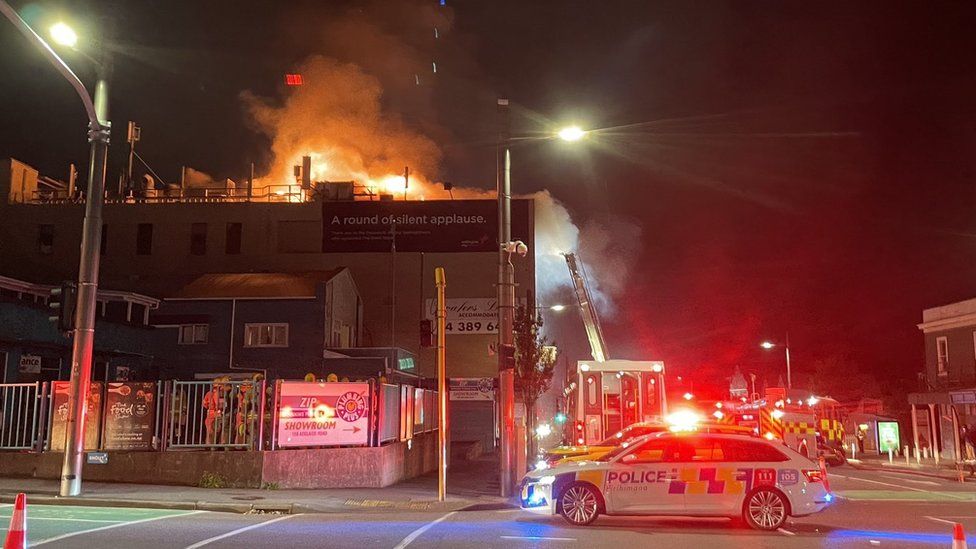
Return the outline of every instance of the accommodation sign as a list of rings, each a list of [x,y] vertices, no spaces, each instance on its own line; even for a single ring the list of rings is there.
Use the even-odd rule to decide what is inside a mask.
[[[494,334],[498,333],[498,315],[497,298],[447,298],[446,303],[446,315],[445,334],[450,335],[461,335]],[[427,319],[436,321],[437,299],[426,299],[425,315]]]
[[[277,445],[282,448],[295,447],[352,446],[368,444],[370,409],[370,385],[366,383],[282,381],[280,385],[277,419]]]
[[[497,203],[493,200],[443,200],[413,201],[375,201],[323,202],[323,252],[390,252],[394,250],[402,252],[497,252]],[[531,242],[528,228],[530,200],[512,200],[512,238]]]

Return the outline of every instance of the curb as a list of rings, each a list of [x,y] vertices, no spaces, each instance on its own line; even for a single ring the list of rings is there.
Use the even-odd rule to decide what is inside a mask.
[[[296,503],[234,503],[228,502],[144,500],[79,497],[66,497],[27,493],[29,504],[48,505],[161,509],[174,510],[194,510],[240,514],[257,513],[300,514],[358,512],[402,512],[406,511],[437,512],[491,510],[517,508],[517,506],[503,502],[479,502],[465,501],[449,502],[427,501],[371,501],[371,506],[351,505],[346,502],[338,502],[333,506]],[[13,503],[17,494],[0,494],[0,503]]]
[[[931,478],[935,478],[945,480],[957,481],[957,477],[952,477],[947,474],[943,474],[941,475],[936,473],[919,471],[902,467],[894,466],[866,466],[862,464],[849,464],[852,468],[856,469],[874,471],[881,471],[906,474]],[[954,472],[954,470],[947,470],[947,472]],[[970,478],[967,474],[967,478]]]

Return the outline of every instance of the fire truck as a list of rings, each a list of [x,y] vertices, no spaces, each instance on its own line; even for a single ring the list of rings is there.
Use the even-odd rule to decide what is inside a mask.
[[[763,399],[718,402],[713,415],[718,421],[752,428],[761,436],[770,440],[782,440],[784,444],[808,457],[815,458],[822,456],[833,464],[840,464],[845,460],[843,449],[844,428],[841,421],[839,404],[836,400],[799,391],[788,391],[782,388],[770,388]]]
[[[642,421],[660,421],[667,412],[664,371],[664,362],[657,361],[609,360],[602,331],[582,265],[571,252],[565,256],[573,283],[583,324],[587,335],[593,360],[579,362],[575,373],[564,390],[567,406],[567,415],[574,420],[568,426],[567,440],[576,445],[591,445],[634,423]]]

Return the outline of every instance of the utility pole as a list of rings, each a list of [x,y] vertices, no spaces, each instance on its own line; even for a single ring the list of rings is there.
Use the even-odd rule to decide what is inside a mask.
[[[102,208],[104,201],[106,158],[111,126],[108,120],[108,80],[111,67],[104,47],[96,68],[98,74],[93,101],[84,85],[52,48],[27,24],[5,0],[0,0],[0,12],[17,27],[22,34],[35,45],[76,91],[84,106],[89,119],[88,137],[91,144],[88,182],[79,271],[78,298],[75,320],[66,433],[66,445],[61,477],[60,496],[75,496],[81,493],[81,477],[84,448],[84,431],[93,352],[97,286],[102,224]]]
[[[514,369],[507,359],[511,354],[505,351],[514,345],[514,319],[515,297],[514,267],[511,262],[511,254],[507,249],[511,240],[511,157],[508,145],[508,99],[498,99],[498,105],[505,122],[499,139],[503,151],[502,176],[498,178],[497,189],[499,229],[498,289],[499,331],[498,344],[499,388],[500,455],[499,474],[501,497],[508,497],[512,495],[514,483],[513,474],[515,466],[514,435]]]
[[[86,416],[91,374],[95,333],[96,302],[98,281],[107,153],[110,135],[108,96],[109,91],[108,80],[111,68],[104,54],[98,69],[94,100],[98,120],[105,121],[106,126],[89,131],[91,146],[88,185],[79,270],[78,297],[73,343],[66,432],[66,445],[61,477],[60,496],[78,496],[81,492]]]
[[[438,501],[444,501],[446,497],[448,457],[448,429],[447,406],[448,392],[446,379],[446,276],[443,267],[436,267],[435,272],[435,279],[437,290],[437,352],[438,398]]]
[[[132,121],[129,121],[127,131],[127,141],[129,145],[129,150],[127,168],[126,185],[128,190],[133,189],[133,182],[132,175],[135,152],[135,143],[141,139],[141,128]],[[120,196],[126,196],[124,191],[120,192]]]

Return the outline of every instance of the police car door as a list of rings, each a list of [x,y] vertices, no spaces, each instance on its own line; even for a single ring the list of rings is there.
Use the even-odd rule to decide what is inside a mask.
[[[652,438],[625,454],[619,459],[609,465],[604,486],[604,494],[607,500],[608,511],[613,514],[681,514],[684,508],[683,494],[670,492],[673,475],[669,461],[674,453],[674,440]]]
[[[678,486],[674,490],[683,490],[687,512],[693,514],[707,514],[723,515],[736,506],[746,487],[746,474],[728,459],[723,438],[704,436],[695,436],[679,439],[676,460]]]

